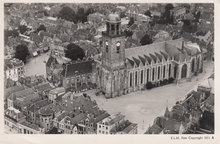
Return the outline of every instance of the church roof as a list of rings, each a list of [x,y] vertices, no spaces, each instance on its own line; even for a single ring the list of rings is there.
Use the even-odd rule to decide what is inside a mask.
[[[183,62],[182,61],[188,60],[190,59],[190,55],[195,54],[202,51],[200,51],[198,46],[196,45],[189,45],[188,47],[188,43],[185,47],[182,37],[181,39],[166,41],[160,42],[142,46],[134,47],[126,49],[125,50],[125,56],[131,64],[132,66],[134,62],[138,65],[139,65],[141,61],[144,65],[147,60],[149,64],[153,61],[156,62],[159,60],[161,62],[164,57],[166,60],[170,57],[174,57],[174,60],[179,62],[179,61]]]

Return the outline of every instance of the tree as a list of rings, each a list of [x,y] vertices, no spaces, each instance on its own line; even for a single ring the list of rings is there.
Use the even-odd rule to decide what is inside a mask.
[[[28,50],[28,47],[26,45],[22,44],[21,44],[17,46],[15,50],[15,58],[22,60],[25,64],[26,62],[27,55],[28,57],[30,54]]]
[[[133,23],[134,25],[134,19],[135,18],[131,17],[129,22],[128,24],[129,28]]]
[[[153,43],[153,41],[149,35],[147,34],[145,34],[143,38],[142,37],[140,41],[141,45],[145,45]]]
[[[189,33],[195,33],[197,30],[197,24],[198,23],[187,20],[183,20],[184,23],[182,27],[182,31]]]
[[[152,83],[153,82],[148,82],[146,85],[146,89],[152,89],[154,87]]]
[[[151,14],[150,10],[147,10],[144,14],[147,16],[152,17]]]
[[[67,45],[67,50],[65,51],[65,55],[66,57],[71,59],[72,60],[83,59],[84,56],[85,58],[85,55],[84,50],[77,45],[76,44],[70,43],[71,44]]]
[[[64,6],[66,7],[63,7],[60,11],[58,15],[58,17],[64,19],[68,21],[71,21],[75,23],[77,22],[74,10],[73,11],[70,7]]]
[[[174,8],[172,4],[167,4],[165,7],[165,11],[163,15],[165,22],[171,24],[173,23],[173,16],[170,11]]]
[[[28,29],[27,26],[23,25],[21,25],[20,27],[19,25],[19,30],[21,34],[25,33]]]
[[[133,34],[133,32],[129,30],[125,30],[124,32],[126,37],[131,37]]]
[[[84,10],[84,8],[79,8],[76,16],[77,16],[78,23],[79,22],[83,22],[81,23],[87,22],[87,16]]]
[[[41,31],[42,29],[45,33],[46,31],[46,27],[42,24],[37,28],[37,32]]]

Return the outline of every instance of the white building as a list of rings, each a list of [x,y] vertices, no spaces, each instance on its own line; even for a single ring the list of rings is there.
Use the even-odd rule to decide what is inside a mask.
[[[24,76],[24,65],[23,61],[19,60],[15,58],[13,59],[12,59],[8,62],[6,62],[5,67],[6,71],[5,69],[5,75],[6,79],[10,79],[14,81],[18,81],[19,78],[23,76]]]

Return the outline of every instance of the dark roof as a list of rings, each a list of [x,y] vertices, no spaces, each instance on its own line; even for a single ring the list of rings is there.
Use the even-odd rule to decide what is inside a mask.
[[[55,59],[57,58],[55,58],[51,56],[50,56],[46,64],[46,66],[50,67],[53,61],[55,61],[57,63],[59,62]]]
[[[70,77],[74,75],[80,75],[85,74],[92,73],[92,68],[93,60],[88,60],[90,61],[84,61],[75,63],[69,64],[66,65],[66,69],[64,71],[64,76],[66,77]]]

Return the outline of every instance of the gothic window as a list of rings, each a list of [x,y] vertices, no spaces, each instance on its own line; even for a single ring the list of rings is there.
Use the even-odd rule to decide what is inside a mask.
[[[181,76],[181,78],[185,78],[187,75],[187,65],[185,63],[182,67]]]
[[[163,78],[165,78],[165,68],[166,68],[164,64],[163,69]]]
[[[169,64],[169,78],[171,75],[171,64]]]
[[[158,67],[158,81],[160,78],[160,67]]]
[[[107,22],[106,26],[107,24],[107,32],[109,32],[110,26],[108,22]]]
[[[154,78],[155,68],[153,68],[152,77],[152,81],[154,81]]]
[[[191,68],[191,72],[194,72],[195,63],[195,59],[192,60]]]
[[[143,70],[141,70],[141,85],[143,82]]]
[[[119,33],[119,24],[117,24],[116,26],[117,36]]]
[[[130,73],[130,86],[132,86],[132,73]]]
[[[137,70],[135,73],[135,86],[137,86]]]
[[[147,69],[147,83],[149,80],[149,69]]]

